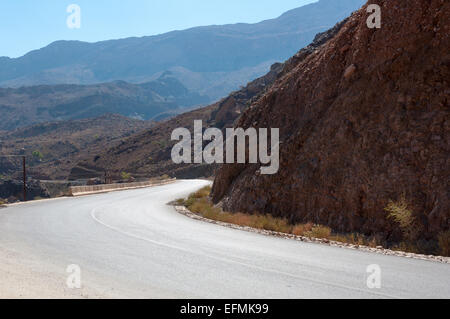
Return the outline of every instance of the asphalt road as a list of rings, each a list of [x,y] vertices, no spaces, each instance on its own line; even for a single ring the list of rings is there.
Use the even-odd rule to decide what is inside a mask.
[[[187,195],[205,185],[208,181],[192,180],[157,187],[72,198],[27,203],[0,210],[0,249],[7,250],[33,261],[35,276],[44,275],[64,286],[67,276],[66,267],[71,264],[80,265],[82,286],[92,288],[101,296],[156,298],[410,298],[450,298],[450,265],[377,254],[271,237],[232,229],[191,219],[177,213],[173,207],[165,205],[170,201]],[[374,264],[379,265],[381,272],[381,288],[369,289],[367,285],[367,267]],[[0,291],[11,288],[3,284]]]

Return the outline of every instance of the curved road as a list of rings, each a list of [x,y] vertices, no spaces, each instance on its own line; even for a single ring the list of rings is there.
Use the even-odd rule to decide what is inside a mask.
[[[183,197],[205,185],[208,181],[190,180],[157,187],[72,198],[27,203],[0,209],[0,252],[7,256],[0,263],[9,263],[10,268],[0,267],[0,296],[18,296],[9,290],[18,291],[18,284],[28,287],[39,278],[37,297],[41,288],[43,296],[72,296],[66,285],[68,264],[76,264],[81,268],[81,297],[192,298],[444,298],[450,298],[450,265],[429,261],[415,260],[270,237],[232,229],[191,219],[177,213],[167,202]],[[381,269],[381,289],[367,288],[367,265],[378,264]],[[16,273],[26,271],[19,267],[27,268],[26,280]],[[26,296],[27,288],[22,288],[21,296]]]

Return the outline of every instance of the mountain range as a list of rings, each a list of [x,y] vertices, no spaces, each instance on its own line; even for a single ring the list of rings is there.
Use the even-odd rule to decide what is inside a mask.
[[[0,87],[15,87],[48,84],[96,84],[120,80],[135,83],[140,83],[156,80],[164,71],[171,71],[189,90],[209,97],[211,102],[225,96],[240,86],[266,73],[274,62],[283,61],[312,41],[315,35],[329,28],[355,10],[360,8],[365,0],[320,0],[320,1],[289,11],[277,18],[253,24],[218,25],[199,27],[152,36],[89,43],[77,41],[58,41],[18,58],[0,57]]]
[[[0,124],[0,130],[12,130],[17,128],[44,122],[91,118],[112,113],[145,120],[159,120],[187,110],[191,107],[208,104],[209,98],[190,91],[169,72],[164,72],[159,78],[153,81],[140,84],[132,84],[122,81],[89,85],[75,85],[71,84],[57,85],[44,85],[28,87],[0,89],[0,112],[2,120]]]

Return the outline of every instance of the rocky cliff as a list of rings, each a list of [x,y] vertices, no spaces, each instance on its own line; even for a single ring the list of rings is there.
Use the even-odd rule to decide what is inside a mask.
[[[379,4],[382,10],[382,25],[380,29],[368,29],[366,6],[351,16],[330,41],[309,51],[302,51],[291,61],[291,66],[275,84],[243,113],[236,126],[241,127],[280,127],[280,171],[274,175],[259,175],[259,165],[223,165],[217,173],[212,193],[215,203],[221,202],[225,209],[232,211],[269,213],[273,215],[286,217],[295,222],[314,222],[331,226],[334,230],[345,232],[356,231],[367,234],[382,234],[385,238],[395,240],[399,235],[398,226],[388,218],[384,209],[390,200],[397,200],[404,196],[417,221],[417,226],[422,238],[433,238],[438,232],[448,229],[450,221],[449,182],[449,139],[450,19],[450,2],[445,0],[421,0],[399,1],[378,0],[370,2]]]

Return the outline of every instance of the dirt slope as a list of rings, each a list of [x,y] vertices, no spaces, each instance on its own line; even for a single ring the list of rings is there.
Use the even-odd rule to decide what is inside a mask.
[[[117,144],[123,139],[151,127],[153,123],[149,121],[143,121],[129,118],[119,115],[107,114],[100,117],[87,119],[42,123],[8,132],[0,133],[0,175],[7,177],[21,178],[22,171],[21,158],[9,158],[1,155],[13,154],[26,155],[29,176],[34,178],[51,179],[63,179],[67,178],[72,167],[81,159],[93,157],[100,153],[107,147],[112,147]]]

